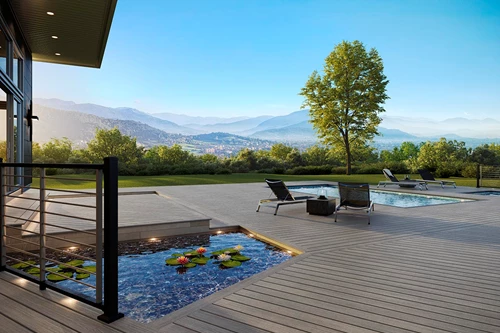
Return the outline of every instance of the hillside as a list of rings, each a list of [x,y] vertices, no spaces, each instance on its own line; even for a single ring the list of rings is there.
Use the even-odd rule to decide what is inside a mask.
[[[35,113],[41,120],[33,122],[33,141],[40,143],[44,143],[49,141],[54,137],[60,138],[65,136],[79,146],[85,146],[87,142],[94,137],[96,129],[109,129],[117,127],[121,133],[132,137],[136,137],[138,143],[147,147],[162,144],[167,144],[182,143],[190,138],[177,134],[170,134],[137,121],[128,120],[108,119],[89,114],[72,111],[64,111],[46,107],[39,105],[34,105]]]
[[[73,102],[56,99],[47,99],[37,98],[33,101],[36,106],[34,110],[35,115],[37,111],[36,107],[42,106],[60,110],[71,111],[75,111],[108,119],[126,120],[130,120],[143,123],[152,127],[159,129],[168,133],[181,134],[196,134],[201,133],[195,129],[184,127],[167,120],[157,118],[149,114],[133,108],[122,107],[116,108],[112,108],[99,105],[86,103],[84,104],[77,104]]]

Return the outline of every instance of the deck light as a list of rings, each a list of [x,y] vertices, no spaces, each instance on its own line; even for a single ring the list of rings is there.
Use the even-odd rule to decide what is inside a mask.
[[[251,237],[255,236],[252,234],[247,235],[250,237]]]
[[[218,232],[217,230],[217,234],[222,234],[223,232],[219,230]]]
[[[54,39],[58,39],[58,36],[54,35],[50,36]]]
[[[62,54],[58,53],[55,53],[56,56],[60,56]]]
[[[287,253],[292,254],[292,251],[288,250]]]
[[[75,246],[74,246],[70,247],[69,246],[69,250],[75,250],[79,248]]]
[[[149,240],[152,242],[154,242],[158,240],[157,238],[150,238]]]
[[[56,14],[53,12],[49,11],[46,13],[50,16],[54,16]]]

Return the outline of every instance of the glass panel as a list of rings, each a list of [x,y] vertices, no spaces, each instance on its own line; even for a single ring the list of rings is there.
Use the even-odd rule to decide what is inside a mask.
[[[19,53],[16,51],[14,51],[13,60],[13,67],[12,78],[14,83],[17,87],[21,88],[21,84],[22,76],[21,72],[22,66],[22,60]]]
[[[4,32],[0,30],[0,69],[7,73],[7,60],[8,42],[6,36]]]
[[[7,94],[0,88],[0,157],[5,163],[7,160]]]

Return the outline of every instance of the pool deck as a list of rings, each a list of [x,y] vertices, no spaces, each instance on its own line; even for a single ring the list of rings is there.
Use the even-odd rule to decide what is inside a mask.
[[[239,225],[305,252],[286,262],[148,324],[142,324],[126,318],[109,325],[97,321],[98,310],[49,290],[39,291],[37,286],[5,272],[0,273],[0,332],[165,332],[172,333],[217,332],[361,332],[423,332],[500,332],[500,197],[462,194],[479,190],[474,188],[429,186],[429,191],[403,190],[393,186],[384,189],[405,192],[479,199],[472,202],[412,208],[400,208],[377,205],[371,219],[371,225],[367,225],[367,217],[359,212],[340,211],[337,224],[333,222],[333,216],[314,216],[306,213],[304,204],[282,206],[275,217],[273,207],[261,207],[260,213],[255,212],[258,200],[268,197],[270,192],[264,183],[182,186],[147,188],[169,199],[169,204],[192,214],[211,218],[211,228]],[[164,220],[165,209],[151,207],[143,216],[153,219],[161,215]],[[145,191],[141,188],[126,191]]]

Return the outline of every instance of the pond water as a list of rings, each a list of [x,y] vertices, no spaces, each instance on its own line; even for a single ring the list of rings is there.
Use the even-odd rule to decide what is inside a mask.
[[[125,255],[119,257],[119,311],[131,318],[144,323],[150,322],[240,281],[281,263],[291,258],[291,254],[241,233],[224,234],[209,236],[208,241],[185,248],[175,248],[153,253],[147,253],[136,255]],[[207,264],[185,269],[178,266],[167,266],[165,260],[171,258],[173,253],[182,253],[196,249],[199,245],[207,249],[205,256],[209,257],[211,252],[237,246],[242,245],[241,255],[252,258],[247,261],[241,262],[241,266],[230,268],[223,268],[216,259],[211,259]],[[76,291],[88,297],[95,297],[95,290],[71,281],[58,282],[58,287]],[[95,285],[95,276],[92,276],[84,282]]]

